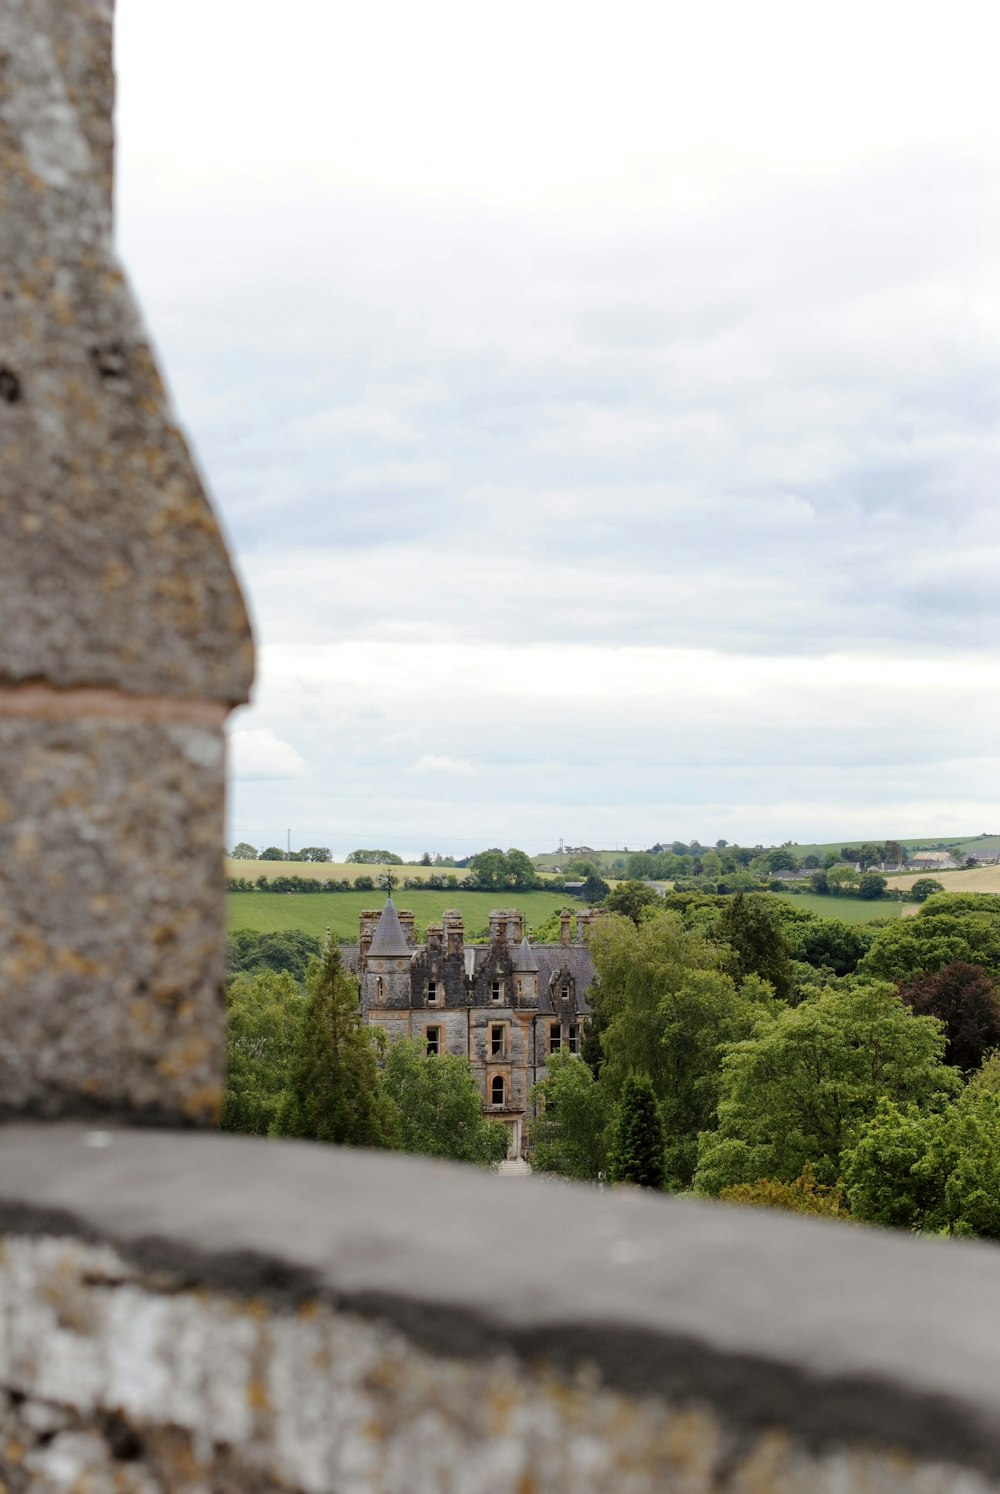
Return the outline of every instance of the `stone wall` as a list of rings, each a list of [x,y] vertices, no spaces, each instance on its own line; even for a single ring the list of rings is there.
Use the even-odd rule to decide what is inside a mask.
[[[3,1478],[8,1490],[160,1493],[285,1490],[346,1494],[535,1494],[863,1494],[983,1494],[1000,1489],[999,1352],[992,1316],[1000,1293],[1000,1254],[985,1246],[926,1243],[815,1220],[534,1182],[502,1182],[474,1170],[294,1143],[49,1125],[0,1132],[0,1407]]]
[[[5,0],[0,10],[0,1010],[0,1115],[130,1111],[136,1117],[210,1123],[219,1103],[223,894],[224,718],[230,706],[246,699],[252,672],[252,645],[243,602],[202,485],[166,398],[141,321],[111,246],[112,119],[111,7],[107,0]]]

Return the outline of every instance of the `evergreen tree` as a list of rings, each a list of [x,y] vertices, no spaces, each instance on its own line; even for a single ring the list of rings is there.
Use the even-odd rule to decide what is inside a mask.
[[[749,975],[756,975],[768,981],[779,1000],[788,1001],[794,994],[794,979],[790,964],[788,944],[775,910],[761,897],[738,892],[731,900],[727,900],[715,930],[715,937],[729,946],[733,953],[735,975],[740,984]]]
[[[274,1126],[274,1135],[315,1139],[346,1145],[391,1146],[395,1130],[395,1109],[382,1090],[372,1038],[359,1016],[357,982],[343,970],[338,948],[331,943],[320,958],[312,961],[306,974],[307,1004],[289,1068],[287,1089]]]
[[[624,1082],[615,1114],[608,1163],[609,1179],[614,1182],[627,1182],[651,1189],[662,1189],[665,1181],[664,1160],[665,1137],[662,1119],[652,1085],[648,1079],[631,1075]]]

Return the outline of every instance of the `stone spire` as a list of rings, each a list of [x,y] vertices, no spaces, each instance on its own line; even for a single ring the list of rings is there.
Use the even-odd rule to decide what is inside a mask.
[[[401,924],[393,901],[389,896],[384,907],[368,953],[370,957],[409,957],[413,954]]]

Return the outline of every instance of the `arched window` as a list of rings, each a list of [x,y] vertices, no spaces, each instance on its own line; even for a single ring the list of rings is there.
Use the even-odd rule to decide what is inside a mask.
[[[504,1080],[502,1076],[495,1076],[492,1081],[492,1105],[504,1105]]]

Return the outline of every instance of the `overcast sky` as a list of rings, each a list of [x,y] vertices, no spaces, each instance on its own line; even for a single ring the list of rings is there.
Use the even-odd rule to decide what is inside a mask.
[[[369,845],[460,854],[489,844],[638,846],[675,837],[747,841],[997,831],[1000,394],[1000,113],[993,6],[982,3],[726,3],[385,0],[119,0],[119,243],[233,547],[256,622],[260,671],[253,705],[233,718],[231,837],[260,844]]]

